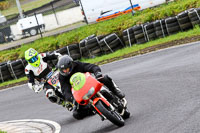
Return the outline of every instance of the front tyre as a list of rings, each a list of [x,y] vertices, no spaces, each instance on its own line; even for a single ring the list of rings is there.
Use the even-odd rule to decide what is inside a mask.
[[[120,114],[115,111],[111,111],[111,108],[106,105],[101,102],[103,101],[98,101],[96,105],[97,109],[109,120],[116,125],[120,127],[123,126],[124,126],[124,120],[120,115]]]
[[[130,117],[130,113],[128,109],[126,109],[122,117],[124,118],[122,119],[128,119]]]

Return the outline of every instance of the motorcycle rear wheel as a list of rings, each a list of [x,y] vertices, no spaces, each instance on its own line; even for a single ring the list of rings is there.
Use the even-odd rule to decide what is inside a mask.
[[[110,107],[109,107],[102,103],[102,101],[98,101],[98,103],[96,105],[97,109],[109,120],[116,125],[120,127],[124,126],[124,120],[120,115],[120,114],[115,111],[111,111]]]

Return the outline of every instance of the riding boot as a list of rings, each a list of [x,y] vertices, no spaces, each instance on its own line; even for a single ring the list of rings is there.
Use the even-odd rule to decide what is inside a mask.
[[[114,82],[113,80],[112,82],[113,84],[111,88],[110,88],[113,93],[118,97],[121,99],[122,99],[126,96],[125,95]]]
[[[103,82],[106,86],[107,87],[108,87],[110,91],[112,91],[115,95],[121,99],[125,97],[125,94],[122,92],[121,91],[119,88],[111,78],[107,75],[103,76],[105,77],[99,82]]]

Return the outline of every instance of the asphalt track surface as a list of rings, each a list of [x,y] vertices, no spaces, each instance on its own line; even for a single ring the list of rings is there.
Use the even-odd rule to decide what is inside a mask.
[[[127,119],[124,127],[119,128],[108,121],[102,121],[97,115],[86,118],[82,120],[76,120],[72,117],[71,113],[62,107],[49,102],[44,95],[44,93],[36,94],[25,85],[2,91],[0,91],[0,122],[12,120],[31,119],[43,119],[58,122],[61,127],[61,133],[69,132],[70,133],[101,133],[105,132],[114,133],[188,133],[195,133],[200,132],[200,54],[200,42],[189,44],[157,51],[147,54],[134,57],[111,63],[101,66],[103,73],[109,74],[118,84],[125,93],[128,101],[128,107],[131,113],[131,117]]]

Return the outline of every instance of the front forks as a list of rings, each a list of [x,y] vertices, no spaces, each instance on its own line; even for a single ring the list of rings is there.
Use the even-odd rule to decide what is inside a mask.
[[[123,107],[122,111],[120,112],[122,113],[119,112],[121,116],[123,116],[126,110],[127,106],[127,100],[124,98],[119,101],[122,103]],[[97,92],[97,94],[100,98],[101,97],[106,100],[106,98],[99,92]],[[111,103],[109,106],[111,109],[111,111],[115,111],[115,109]]]
[[[122,100],[123,105],[123,109],[121,113],[119,114],[122,116],[123,116],[125,111],[127,107],[127,101],[124,97]]]
[[[104,96],[99,92],[97,92],[97,96],[99,96],[93,100],[90,99],[89,101],[90,103],[98,113],[101,118],[102,121],[106,119],[108,119],[96,108],[95,104],[99,101],[102,101],[103,103],[103,104],[107,105],[110,109],[111,112],[115,111],[115,109],[112,104],[110,104]]]

